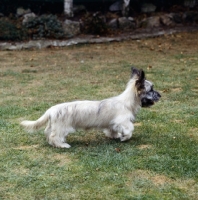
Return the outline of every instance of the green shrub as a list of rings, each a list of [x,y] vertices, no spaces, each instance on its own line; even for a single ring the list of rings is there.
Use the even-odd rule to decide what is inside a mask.
[[[31,18],[25,23],[25,27],[28,29],[28,33],[30,37],[34,39],[47,38],[55,38],[60,39],[64,37],[64,33],[62,25],[55,15],[43,15],[33,18]]]
[[[90,14],[89,13],[84,17],[83,22],[84,26],[83,28],[83,32],[87,33],[103,35],[108,33],[108,29],[106,24],[105,21],[104,17],[99,14],[100,13]]]
[[[15,21],[9,20],[7,18],[3,18],[1,19],[0,20],[0,40],[13,40],[11,41],[19,40],[23,40],[27,38],[27,30],[25,28]]]

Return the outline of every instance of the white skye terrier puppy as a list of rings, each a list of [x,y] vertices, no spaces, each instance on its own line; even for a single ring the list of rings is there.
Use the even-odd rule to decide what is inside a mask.
[[[38,120],[34,121],[22,121],[21,124],[27,131],[31,132],[39,130],[42,127],[46,126],[44,133],[45,133],[47,140],[49,144],[55,147],[65,148],[69,148],[70,146],[66,141],[66,137],[69,133],[73,133],[77,129],[82,129],[97,128],[102,129],[106,136],[112,138],[119,138],[122,142],[130,139],[132,135],[134,128],[133,123],[136,114],[138,110],[142,107],[148,107],[154,104],[154,102],[157,102],[161,96],[158,92],[153,90],[153,84],[145,79],[144,71],[132,68],[131,78],[128,83],[125,90],[120,95],[99,101],[77,101],[64,103],[56,105],[48,109]]]

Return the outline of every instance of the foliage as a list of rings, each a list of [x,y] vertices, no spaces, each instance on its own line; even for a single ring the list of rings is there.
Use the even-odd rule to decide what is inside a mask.
[[[83,32],[87,33],[103,35],[108,33],[108,29],[106,24],[104,16],[101,16],[100,13],[95,13],[93,14],[89,13],[85,15],[83,21],[82,19],[83,23]]]
[[[29,18],[29,20],[23,25],[21,24],[21,20],[19,19],[4,18],[0,19],[0,40],[14,40],[12,41],[19,40],[23,40],[31,38],[33,39],[50,38],[60,39],[64,37],[65,36],[62,24],[55,15],[43,15],[33,18]]]
[[[0,40],[22,40],[26,39],[27,35],[27,30],[18,23],[17,22],[17,21],[8,20],[8,19],[3,18],[1,19],[0,20]]]
[[[30,18],[25,24],[25,26],[28,30],[29,35],[34,39],[45,38],[53,38],[60,39],[64,37],[64,31],[61,23],[57,18],[57,16],[53,15],[42,15],[34,18]]]

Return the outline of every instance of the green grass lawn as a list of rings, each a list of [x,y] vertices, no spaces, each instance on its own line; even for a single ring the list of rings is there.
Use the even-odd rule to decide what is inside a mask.
[[[114,200],[196,200],[198,196],[198,53],[198,33],[184,33],[157,38],[106,44],[81,45],[64,48],[51,48],[43,50],[19,51],[0,51],[0,170],[0,199],[19,199],[38,200],[42,199],[85,200],[89,199]],[[78,131],[74,134],[69,135],[68,142],[72,147],[68,149],[60,149],[49,146],[42,131],[34,134],[27,134],[18,124],[23,120],[35,120],[39,117],[50,107],[58,103],[80,99],[98,100],[117,95],[123,91],[130,76],[130,69],[132,65],[144,69],[147,78],[153,82],[156,90],[160,91],[162,97],[160,101],[151,108],[143,109],[138,113],[132,139],[126,143],[106,138],[100,130]]]

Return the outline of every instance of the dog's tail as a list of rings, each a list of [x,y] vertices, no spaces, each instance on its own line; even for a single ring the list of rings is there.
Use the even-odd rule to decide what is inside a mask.
[[[40,129],[48,122],[49,118],[49,114],[46,112],[45,114],[41,116],[38,120],[34,121],[28,121],[26,120],[21,122],[20,125],[28,132],[32,133],[39,130]]]

